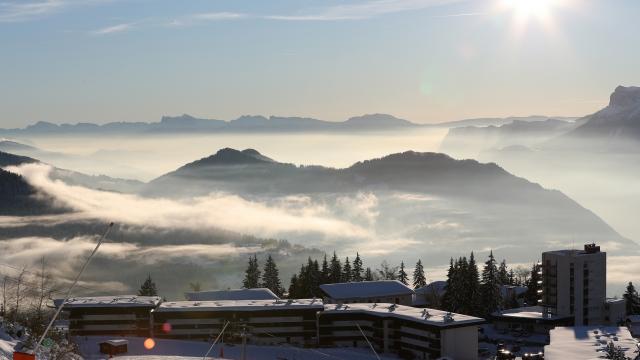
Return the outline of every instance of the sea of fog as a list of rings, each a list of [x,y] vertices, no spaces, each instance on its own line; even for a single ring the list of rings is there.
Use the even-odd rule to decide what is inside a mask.
[[[32,137],[16,140],[38,147],[43,151],[38,158],[55,166],[90,174],[101,174],[117,177],[147,181],[195,160],[208,156],[225,147],[240,149],[252,148],[277,161],[302,165],[320,165],[332,167],[347,167],[356,162],[403,151],[438,152],[447,129],[426,128],[417,130],[360,134],[314,133],[230,134],[116,136],[62,136]],[[607,154],[597,158],[587,154],[563,154],[548,154],[544,156],[518,157],[493,157],[482,154],[473,155],[455,154],[455,158],[472,157],[484,162],[494,161],[512,173],[538,183],[547,188],[560,190],[602,218],[624,236],[633,240],[640,240],[640,224],[636,221],[640,189],[636,180],[640,170],[637,157],[615,160]],[[367,239],[365,243],[342,243],[345,254],[361,250],[371,260],[387,259],[394,262],[412,257],[411,251],[397,247],[398,243],[408,243],[406,239],[386,238],[378,243]],[[609,280],[611,293],[620,294],[627,280],[637,280],[639,260],[637,255],[621,256],[620,249],[610,249],[619,252],[609,259]],[[430,266],[430,273],[434,280],[444,277],[447,257],[436,251],[436,244],[431,244],[429,254],[442,260],[442,264],[424,255]],[[441,236],[452,237],[452,227],[442,228],[452,219],[431,219],[429,239],[438,239],[436,231],[445,232]],[[311,245],[330,250],[341,246],[331,244],[299,241],[305,246]],[[473,247],[482,253],[489,250],[486,245],[491,241],[482,241]],[[521,261],[521,265],[527,266],[528,255],[520,259],[512,258],[512,266]],[[294,232],[285,237],[297,244],[299,237]],[[456,229],[460,232],[472,224],[462,221]],[[494,243],[490,247],[501,252],[509,252]],[[353,206],[367,213],[369,206]],[[365,215],[360,225],[367,229]],[[276,229],[274,234],[283,235],[282,229]],[[579,245],[583,239],[575,238],[575,245]],[[369,203],[361,199],[357,199],[360,205]],[[270,226],[278,225],[278,221],[270,221]],[[350,204],[342,199],[339,204]],[[381,204],[385,198],[377,198]],[[342,216],[335,219],[345,220]]]
[[[102,174],[110,176],[147,181],[195,160],[214,154],[217,150],[227,147],[238,149],[252,148],[277,161],[302,165],[320,165],[332,167],[347,167],[358,161],[379,157],[394,153],[410,150],[425,152],[438,150],[447,129],[429,128],[407,131],[360,134],[315,133],[257,134],[222,134],[147,136],[111,136],[89,137],[85,136],[43,137],[33,137],[26,139],[30,144],[47,151],[62,153],[69,156],[57,156],[50,158],[54,165],[90,174]]]

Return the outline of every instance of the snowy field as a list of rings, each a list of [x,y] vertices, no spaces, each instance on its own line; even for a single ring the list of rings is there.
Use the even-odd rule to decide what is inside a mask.
[[[253,360],[327,360],[331,359],[338,360],[367,360],[376,359],[375,355],[368,349],[342,348],[332,348],[308,349],[286,346],[266,346],[246,345],[246,358]],[[144,338],[129,337],[128,353],[116,358],[123,360],[170,360],[201,359],[211,344],[203,342],[157,339],[155,347],[150,350],[145,349],[143,344]],[[87,360],[107,359],[105,355],[99,353],[99,343],[114,338],[110,337],[79,337],[74,340],[79,344],[82,356]],[[210,354],[210,359],[241,359],[241,346],[224,344],[224,357],[220,356],[221,346],[217,345]],[[379,357],[385,360],[397,360],[397,357],[389,355]]]
[[[14,339],[5,332],[3,327],[0,325],[0,360],[7,360],[12,359],[12,355],[15,347],[19,340]],[[2,324],[2,318],[0,318],[0,324]]]

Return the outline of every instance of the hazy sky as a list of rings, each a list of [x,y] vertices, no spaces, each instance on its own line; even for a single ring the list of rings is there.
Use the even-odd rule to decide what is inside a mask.
[[[243,114],[305,115],[334,121],[363,113],[384,112],[423,123],[473,117],[541,114],[560,115],[584,115],[605,105],[615,85],[640,85],[640,46],[640,1],[636,0],[285,0],[202,0],[180,1],[153,0],[1,0],[0,5],[0,127],[22,126],[40,120],[58,122],[157,121],[161,115],[187,113],[201,117],[231,119]]]

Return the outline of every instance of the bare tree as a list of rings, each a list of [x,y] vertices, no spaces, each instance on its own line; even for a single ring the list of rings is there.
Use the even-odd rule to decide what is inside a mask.
[[[43,318],[45,305],[47,300],[51,298],[52,294],[57,291],[57,287],[53,283],[53,279],[51,273],[47,269],[46,262],[43,256],[41,260],[41,265],[40,269],[36,275],[36,281],[37,283],[35,287],[33,287],[34,293],[34,305],[38,319],[40,320]]]
[[[393,267],[388,264],[386,260],[383,260],[378,269],[376,269],[377,277],[381,280],[397,280],[398,266]]]
[[[23,268],[20,272],[17,278],[15,278],[15,303],[16,305],[14,311],[14,321],[18,319],[20,308],[20,304],[24,297],[24,291],[23,293],[24,288],[22,287],[26,273],[27,273],[26,268]]]
[[[520,265],[519,264],[516,268],[515,266],[514,272],[516,279],[516,284],[519,286],[524,286],[528,282],[531,270],[524,267]]]
[[[3,278],[3,282],[2,287],[3,290],[2,307],[0,314],[1,316],[5,317],[5,313],[7,312],[7,278],[6,274]]]

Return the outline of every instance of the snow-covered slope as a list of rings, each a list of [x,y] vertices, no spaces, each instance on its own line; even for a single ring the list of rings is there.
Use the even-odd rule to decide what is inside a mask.
[[[19,341],[10,336],[5,332],[4,327],[0,326],[0,359],[3,360],[8,359],[12,359],[13,355],[14,348]],[[2,323],[2,319],[0,317],[0,323]]]

